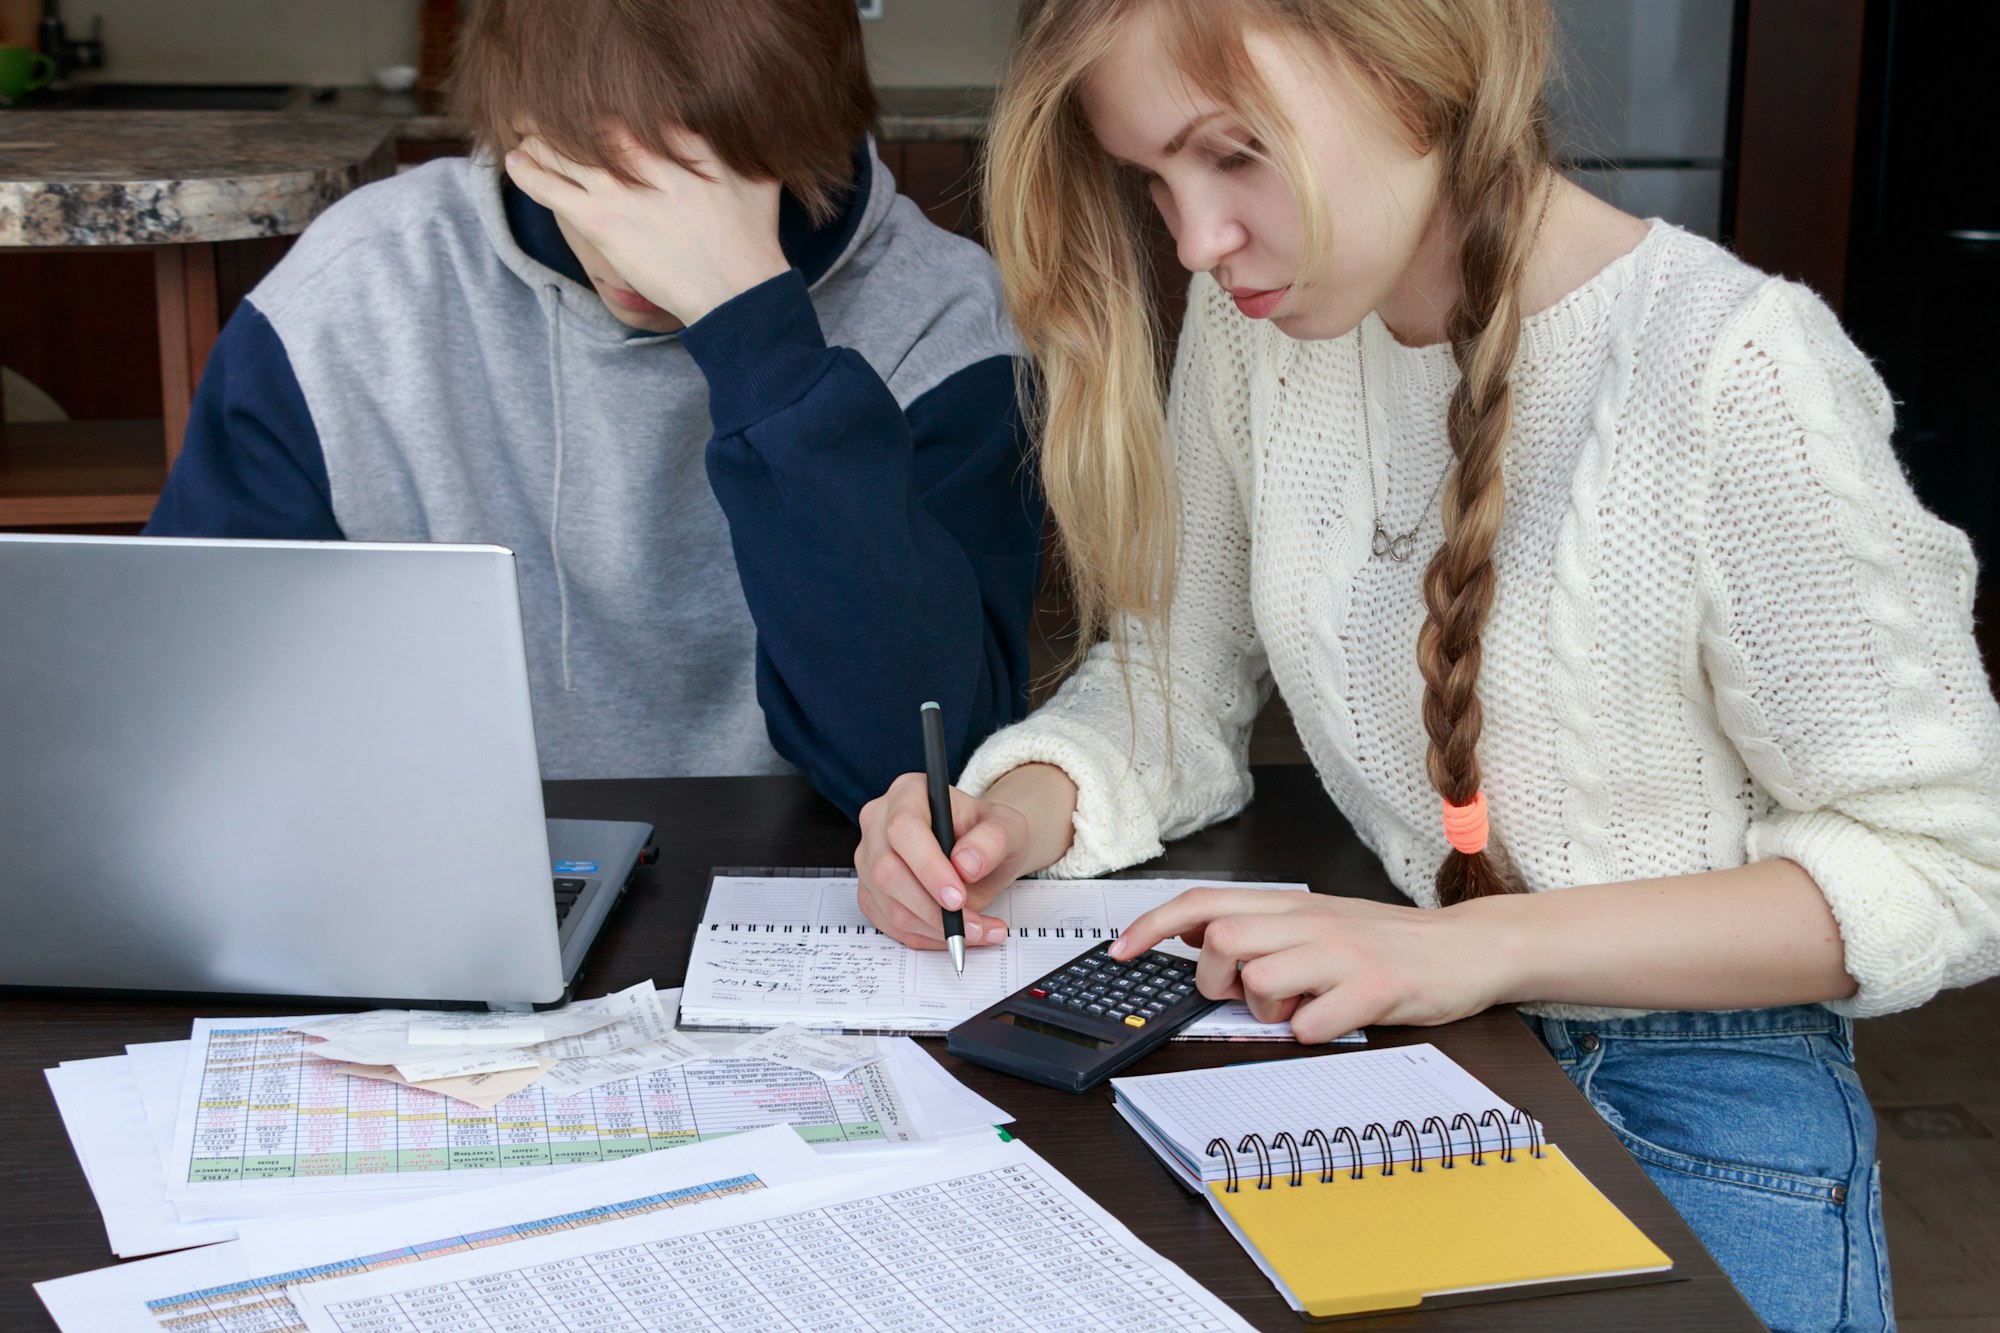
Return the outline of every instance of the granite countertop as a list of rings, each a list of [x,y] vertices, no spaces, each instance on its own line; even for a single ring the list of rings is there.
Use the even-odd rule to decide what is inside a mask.
[[[881,138],[889,140],[958,140],[984,137],[994,94],[993,88],[892,88],[879,88]],[[301,88],[286,107],[385,118],[395,121],[397,138],[407,141],[449,141],[470,138],[470,126],[449,114],[438,99],[410,93],[391,94],[369,87],[332,89],[331,95],[316,96]]]
[[[210,242],[296,234],[333,202],[360,185],[393,174],[395,126],[378,116],[328,114],[320,111],[233,112],[62,111],[12,111],[0,118],[0,246],[91,246]]]
[[[396,141],[454,141],[469,138],[469,127],[431,99],[353,87],[318,95],[300,87],[278,111],[14,110],[0,117],[0,247],[125,245],[209,242],[297,234],[330,204],[362,184],[394,174]],[[957,140],[983,138],[993,97],[991,88],[887,88],[880,90],[880,133],[887,140]]]

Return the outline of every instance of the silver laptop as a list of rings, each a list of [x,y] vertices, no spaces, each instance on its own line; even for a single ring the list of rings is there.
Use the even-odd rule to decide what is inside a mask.
[[[652,834],[648,825],[544,819],[513,554],[495,547],[0,535],[0,911],[0,985],[491,1003],[511,1006],[560,1000]]]

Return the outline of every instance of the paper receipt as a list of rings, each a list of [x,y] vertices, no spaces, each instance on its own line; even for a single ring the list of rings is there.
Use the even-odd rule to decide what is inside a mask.
[[[794,1024],[786,1024],[753,1038],[739,1046],[730,1054],[737,1058],[762,1058],[832,1078],[844,1078],[861,1068],[882,1058],[883,1054],[875,1038],[867,1036],[847,1036],[813,1032]]]

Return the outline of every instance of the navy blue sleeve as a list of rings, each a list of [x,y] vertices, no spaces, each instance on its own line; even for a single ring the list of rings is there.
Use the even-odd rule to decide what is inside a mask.
[[[267,319],[248,301],[243,301],[222,330],[206,364],[193,401],[181,450],[143,535],[339,541],[344,536],[333,513],[327,469],[314,423],[283,343]]]
[[[708,378],[714,433],[707,450],[707,475],[727,517],[743,589],[758,630],[757,685],[773,744],[851,817],[901,773],[923,768],[918,707],[936,699],[945,719],[953,775],[980,740],[1026,711],[1028,629],[1038,580],[1043,508],[1016,405],[1014,360],[1003,355],[970,365],[923,395],[905,413],[881,378],[858,352],[826,345],[802,276],[795,270],[736,297],[685,331],[682,339]]]

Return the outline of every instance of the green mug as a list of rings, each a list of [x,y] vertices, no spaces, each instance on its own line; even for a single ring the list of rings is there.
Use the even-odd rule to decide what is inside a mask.
[[[0,101],[10,102],[49,83],[55,76],[56,64],[50,57],[22,46],[0,44]]]

